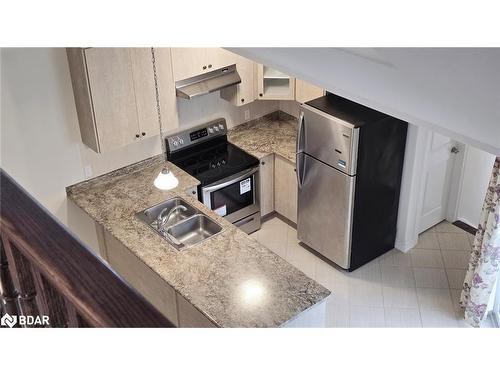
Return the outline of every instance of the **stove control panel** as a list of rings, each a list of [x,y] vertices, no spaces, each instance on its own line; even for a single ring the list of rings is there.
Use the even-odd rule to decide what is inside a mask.
[[[171,134],[165,139],[167,147],[167,153],[176,152],[199,143],[205,142],[216,137],[226,136],[227,132],[227,126],[224,118],[220,118],[205,124]]]

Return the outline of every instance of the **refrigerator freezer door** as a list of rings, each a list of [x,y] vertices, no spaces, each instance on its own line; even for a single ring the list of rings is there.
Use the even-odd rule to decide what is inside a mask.
[[[346,269],[350,268],[350,243],[352,227],[352,220],[355,180],[355,176],[349,176],[303,153],[297,154],[298,164],[301,170],[297,171],[300,179],[298,199],[298,239],[341,267]]]
[[[358,145],[359,129],[344,121],[336,118],[306,104],[301,105],[301,120],[299,124],[300,131],[299,132],[297,146],[297,152],[304,152],[347,174],[352,175],[356,174],[357,147]]]

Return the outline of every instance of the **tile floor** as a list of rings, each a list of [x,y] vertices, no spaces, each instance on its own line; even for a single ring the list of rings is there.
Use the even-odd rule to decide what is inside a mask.
[[[405,254],[397,250],[392,250],[355,271],[350,273],[327,263],[311,253],[298,243],[296,230],[278,218],[273,218],[263,223],[261,230],[251,234],[254,238],[312,278],[331,290],[332,294],[327,301],[327,327],[468,327],[463,318],[463,313],[460,309],[458,303],[469,257],[473,236],[445,221],[421,234],[416,247]]]

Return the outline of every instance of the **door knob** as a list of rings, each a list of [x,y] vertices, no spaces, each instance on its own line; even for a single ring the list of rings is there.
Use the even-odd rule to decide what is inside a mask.
[[[453,146],[450,151],[452,152],[450,153],[457,154],[460,152],[460,151],[458,147],[454,146]]]

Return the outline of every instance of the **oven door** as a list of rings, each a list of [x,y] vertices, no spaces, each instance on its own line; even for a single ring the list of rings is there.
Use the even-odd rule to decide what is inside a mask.
[[[201,189],[203,203],[218,214],[233,223],[254,214],[260,211],[258,198],[259,196],[257,178],[258,167],[247,170],[214,183],[206,186]]]

